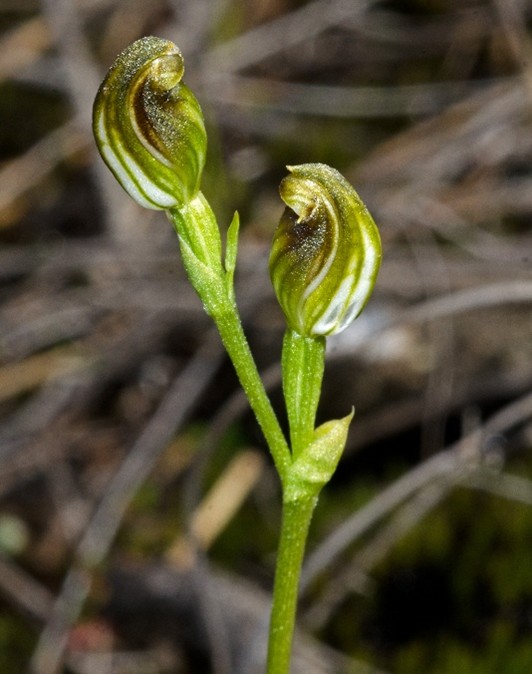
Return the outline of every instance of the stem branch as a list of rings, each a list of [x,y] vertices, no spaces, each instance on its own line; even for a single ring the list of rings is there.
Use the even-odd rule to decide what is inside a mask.
[[[207,311],[215,322],[223,343],[267,442],[280,478],[283,484],[291,462],[291,453],[260,376],[243,330],[237,307],[234,301],[234,293],[232,281],[236,254],[236,244],[234,229],[231,237],[232,245],[228,268],[223,265],[219,231],[215,216],[207,201],[201,193],[184,209],[171,209],[168,213],[179,238],[183,262],[188,277]]]
[[[324,367],[325,345],[325,337],[309,337],[303,336],[288,328],[284,336],[282,358],[283,388],[290,429],[290,437],[293,456],[295,460],[313,440],[316,413],[320,398]]]
[[[263,432],[282,482],[284,482],[291,462],[291,456],[290,451],[257,369],[246,338],[235,306],[228,301],[223,311],[212,316],[218,329],[223,343],[232,362],[242,386],[248,398],[251,407]]]

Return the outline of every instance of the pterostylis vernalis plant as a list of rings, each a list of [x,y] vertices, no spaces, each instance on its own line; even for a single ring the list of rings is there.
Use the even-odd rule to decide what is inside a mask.
[[[93,131],[103,159],[125,190],[143,207],[166,211],[175,229],[188,278],[216,326],[266,440],[280,478],[283,503],[280,540],[276,564],[266,674],[289,674],[299,579],[309,525],[321,489],[331,479],[343,451],[353,412],[315,427],[322,383],[326,338],[345,329],[361,312],[373,290],[381,259],[380,237],[375,223],[355,190],[334,168],[318,163],[290,166],[279,191],[286,206],[274,235],[270,259],[270,277],[287,323],[282,349],[283,389],[289,425],[289,440],[285,437],[263,385],[241,325],[233,285],[237,254],[239,219],[237,213],[228,227],[224,251],[218,222],[200,187],[206,154],[207,136],[200,106],[192,91],[183,83],[184,61],[180,50],[170,41],[150,36],[134,42],[118,56],[99,89],[93,111]]]

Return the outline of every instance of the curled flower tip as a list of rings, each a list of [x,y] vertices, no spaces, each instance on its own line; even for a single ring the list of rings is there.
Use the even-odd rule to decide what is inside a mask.
[[[144,207],[161,210],[186,205],[197,194],[205,160],[207,138],[201,109],[194,95],[183,82],[184,62],[181,52],[172,42],[156,37],[144,37],[133,43],[122,52],[111,67],[97,94],[93,110],[93,131],[102,157],[125,190]]]
[[[360,313],[371,295],[381,261],[381,244],[378,230],[370,214],[354,189],[338,171],[323,164],[305,164],[288,168],[291,173],[281,181],[280,193],[286,207],[274,236],[270,258],[270,273],[275,292],[291,329],[304,336],[325,336],[335,334],[346,328]]]

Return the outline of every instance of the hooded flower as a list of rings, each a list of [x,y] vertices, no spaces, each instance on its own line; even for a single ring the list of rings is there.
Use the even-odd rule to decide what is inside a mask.
[[[373,290],[381,259],[381,245],[378,230],[370,214],[354,189],[339,172],[323,164],[305,164],[288,168],[291,173],[281,181],[280,193],[286,207],[274,236],[270,258],[270,274],[276,294],[290,328],[304,336],[325,336],[335,334],[346,328],[361,312]]]
[[[125,49],[117,58],[99,89],[93,108],[93,130],[102,157],[125,190],[142,206],[158,210],[180,207],[190,202],[197,194],[205,161],[207,138],[200,106],[194,95],[183,82],[184,62],[181,52],[172,42],[156,37],[146,37],[138,40]]]

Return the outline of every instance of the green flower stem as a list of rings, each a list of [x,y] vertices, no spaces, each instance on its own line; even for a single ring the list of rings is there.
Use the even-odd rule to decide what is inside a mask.
[[[296,617],[299,582],[307,535],[317,498],[316,490],[298,474],[299,463],[292,463],[283,487],[283,509],[279,547],[275,576],[269,638],[267,674],[289,674],[292,644]],[[320,397],[324,366],[325,337],[306,337],[289,328],[284,337],[282,359],[283,387],[289,422],[293,461],[305,455],[305,449],[311,445],[314,437],[315,417]]]
[[[217,228],[214,216],[207,201],[201,196],[194,208],[170,209],[168,214],[178,235],[185,269],[192,285],[198,294],[207,312],[215,322],[225,348],[231,360],[254,413],[263,432],[282,482],[283,483],[292,460],[290,450],[264,387],[245,336],[235,301],[232,281],[233,271],[232,265],[227,269],[223,266],[221,258],[221,248],[219,254],[207,256],[203,250],[211,251],[217,248]],[[197,241],[198,231],[203,232],[214,243]],[[233,249],[229,257],[233,262],[237,252]],[[234,247],[236,238],[233,230],[232,235]],[[203,228],[197,228],[203,223]]]
[[[313,497],[291,501],[284,500],[280,540],[276,566],[269,636],[267,668],[267,674],[289,674],[297,605],[300,574],[309,526],[317,499]]]
[[[316,413],[320,398],[324,367],[325,337],[306,337],[293,330],[288,328],[284,336],[282,358],[283,388],[290,428],[291,445],[294,459],[312,442],[314,431]]]
[[[243,330],[235,305],[226,306],[226,310],[213,317],[224,345],[231,360],[254,413],[265,437],[281,480],[284,483],[291,461],[290,451],[257,369]]]

